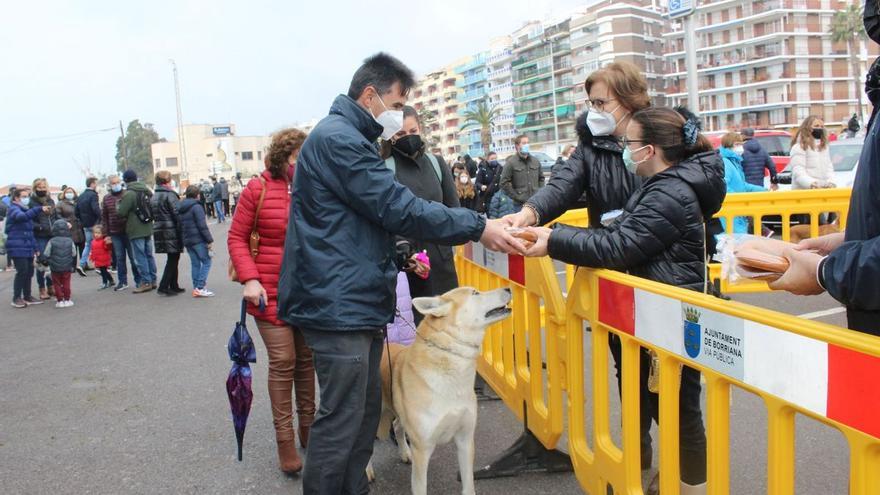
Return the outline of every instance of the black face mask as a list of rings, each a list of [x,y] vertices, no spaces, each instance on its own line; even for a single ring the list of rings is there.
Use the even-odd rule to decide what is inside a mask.
[[[400,152],[409,157],[414,157],[418,154],[423,151],[424,143],[420,135],[416,134],[411,134],[403,137],[394,142],[392,146]]]
[[[36,193],[35,194],[40,197],[44,197],[47,195],[47,191],[43,191],[39,190],[34,192]]]
[[[865,5],[863,18],[865,30],[869,38],[880,45],[880,10],[878,10],[878,4],[876,0],[867,0]]]
[[[825,131],[823,128],[815,128],[813,129],[812,130],[812,134],[813,138],[817,139],[821,139],[824,137]]]
[[[497,167],[499,164],[500,163],[496,160],[492,160],[488,162],[490,166],[495,167]]]

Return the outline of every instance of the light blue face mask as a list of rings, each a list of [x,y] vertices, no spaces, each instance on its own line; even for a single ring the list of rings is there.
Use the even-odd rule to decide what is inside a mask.
[[[112,185],[111,186],[111,191],[115,193],[122,191],[122,185],[120,184],[114,184]]]
[[[30,197],[24,197],[20,199],[20,201],[21,205],[26,207],[29,206],[30,202]]]
[[[525,144],[520,147],[520,153],[524,155],[525,155],[529,154],[530,150],[529,144]]]
[[[632,152],[629,147],[624,147],[623,155],[622,157],[625,166],[628,171],[633,174],[636,174],[639,165],[647,160],[647,158],[643,160],[637,162],[632,159]],[[645,145],[645,146],[638,148],[635,152],[639,151],[651,145]]]

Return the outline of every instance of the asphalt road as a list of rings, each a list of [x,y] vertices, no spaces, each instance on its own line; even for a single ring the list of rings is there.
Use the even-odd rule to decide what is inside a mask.
[[[266,393],[266,353],[254,325],[250,325],[259,352],[254,374],[255,397],[245,439],[244,462],[235,461],[235,443],[224,385],[229,366],[225,345],[238,313],[239,287],[225,280],[225,255],[219,255],[208,284],[218,297],[195,300],[186,294],[172,298],[126,292],[96,291],[100,278],[91,272],[88,278],[73,277],[73,309],[56,309],[50,303],[21,310],[10,307],[12,272],[0,273],[0,434],[0,476],[4,493],[20,494],[299,493],[299,479],[284,476],[277,470],[271,414]],[[731,424],[732,494],[766,493],[766,412],[760,400],[746,392],[734,391]],[[845,494],[849,459],[842,436],[809,420],[798,420],[798,494]],[[483,466],[517,439],[522,427],[501,402],[481,402],[476,437],[476,466]],[[531,474],[513,478],[477,481],[478,493],[503,495],[580,493],[573,474]],[[374,462],[378,478],[372,493],[408,494],[409,467],[398,462],[393,444],[377,442]],[[808,298],[767,294],[736,298],[793,314],[810,313],[838,306],[827,296]],[[452,444],[435,451],[428,478],[431,493],[458,493],[457,465]],[[180,266],[182,286],[189,287],[189,259],[183,255]],[[225,226],[211,225],[219,246],[225,244]],[[838,325],[845,322],[841,313],[821,318]],[[165,257],[159,257],[160,271]]]

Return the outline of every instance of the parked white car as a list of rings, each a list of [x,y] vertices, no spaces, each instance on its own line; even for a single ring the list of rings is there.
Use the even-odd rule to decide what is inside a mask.
[[[852,139],[842,139],[829,143],[829,149],[835,172],[835,177],[834,182],[838,187],[845,188],[851,188],[857,171],[859,158],[863,147],[863,138],[854,138]],[[779,190],[791,190],[791,166],[789,165],[782,171],[777,174],[777,182],[779,186]],[[770,184],[769,177],[765,177],[765,185],[769,190]]]

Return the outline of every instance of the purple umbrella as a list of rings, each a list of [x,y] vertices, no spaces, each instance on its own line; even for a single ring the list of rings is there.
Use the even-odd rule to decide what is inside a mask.
[[[246,327],[246,301],[242,300],[240,321],[237,322],[234,330],[228,341],[228,353],[233,364],[226,382],[226,387],[230,405],[238,449],[238,460],[242,462],[242,446],[244,433],[253,397],[252,388],[252,372],[248,363],[256,363],[256,351],[251,337]],[[261,298],[260,303],[261,310],[265,309],[265,303]]]

